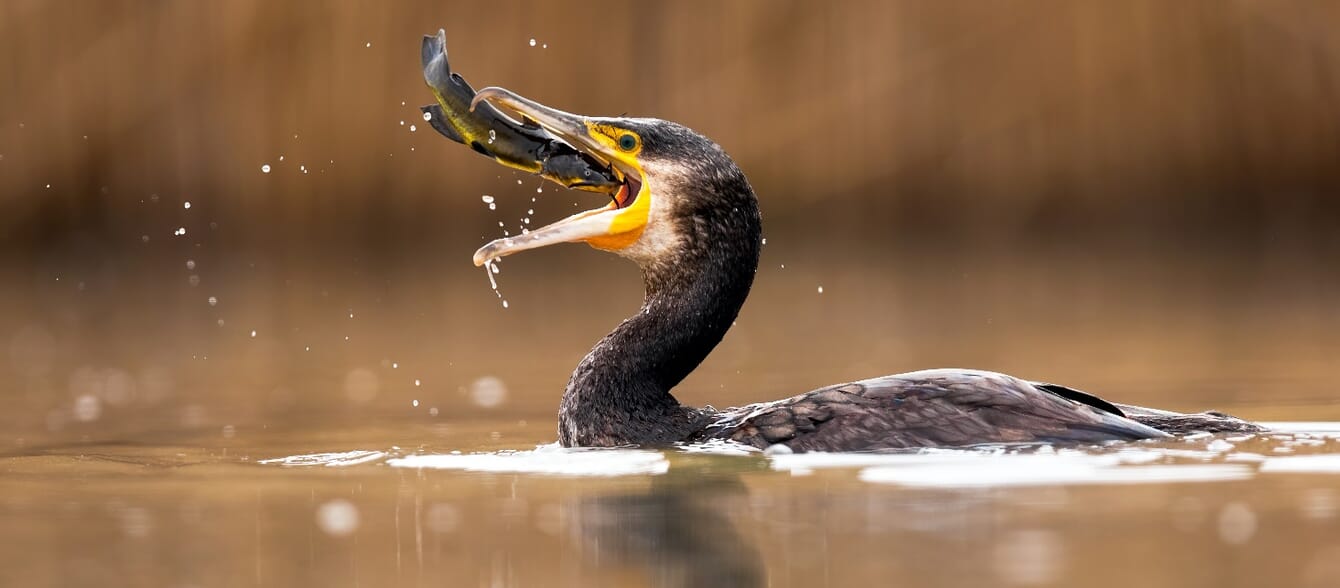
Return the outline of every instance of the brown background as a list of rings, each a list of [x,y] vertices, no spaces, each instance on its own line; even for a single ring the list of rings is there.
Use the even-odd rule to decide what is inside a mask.
[[[600,203],[499,167],[425,130],[415,108],[429,99],[417,65],[420,35],[445,27],[454,67],[477,86],[502,85],[560,108],[583,113],[657,116],[685,123],[720,142],[748,173],[762,201],[768,243],[753,298],[723,346],[678,392],[684,401],[728,405],[779,397],[841,380],[941,365],[981,367],[1080,386],[1116,399],[1182,408],[1236,407],[1250,416],[1303,419],[1337,397],[1332,361],[1340,351],[1340,231],[1340,37],[1332,34],[1340,9],[1328,2],[620,2],[54,2],[3,0],[0,7],[0,336],[0,425],[16,439],[115,437],[234,424],[240,427],[383,417],[458,421],[488,414],[550,419],[568,371],[590,344],[639,302],[636,271],[626,263],[573,246],[509,258],[500,277],[504,311],[468,255],[534,207],[537,223]],[[500,407],[478,407],[470,387],[483,375],[500,377],[509,392]],[[499,197],[498,212],[479,202],[485,193]]]

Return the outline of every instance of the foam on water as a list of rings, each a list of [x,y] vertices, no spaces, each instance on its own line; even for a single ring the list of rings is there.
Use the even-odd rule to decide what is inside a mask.
[[[1308,433],[1329,436],[1340,436],[1340,421],[1281,421],[1279,422],[1265,422],[1259,423],[1272,431],[1288,433]]]
[[[657,475],[669,471],[669,462],[661,452],[646,450],[610,449],[568,449],[546,444],[531,451],[504,451],[492,453],[460,454],[430,454],[412,455],[388,460],[387,464],[393,467],[496,473],[516,473],[580,477],[597,476]]]
[[[387,457],[388,453],[380,451],[355,450],[344,452],[337,452],[297,455],[273,459],[259,460],[258,463],[268,465],[277,465],[287,467],[313,467],[317,466],[330,467],[345,467],[378,461]]]
[[[1308,455],[1277,457],[1266,457],[1261,460],[1260,471],[1264,473],[1340,473],[1340,454],[1324,454],[1322,455]]]
[[[872,453],[789,453],[778,447],[765,451],[725,440],[679,446],[669,452],[637,449],[568,449],[551,443],[528,451],[466,452],[402,455],[397,447],[386,451],[354,451],[300,455],[263,460],[258,463],[291,467],[340,467],[383,462],[390,467],[563,476],[606,476],[655,475],[667,473],[674,454],[710,454],[725,459],[765,460],[772,470],[798,476],[811,475],[817,470],[850,470],[864,482],[919,488],[963,488],[1230,482],[1280,474],[1340,474],[1340,454],[1333,439],[1318,432],[1326,427],[1308,426],[1309,432],[1285,433],[1280,432],[1234,437],[1236,444],[1219,436],[1091,447],[1059,447],[1044,445],[998,445],[959,449],[928,449]],[[1279,448],[1293,452],[1297,455],[1278,455]],[[481,407],[497,403],[477,401]]]
[[[1243,480],[1253,476],[1252,469],[1246,465],[1226,464],[1114,466],[1104,461],[1063,456],[1021,455],[1003,455],[894,466],[876,466],[863,469],[858,476],[864,481],[915,487],[988,487],[1098,484],[1133,484]]]

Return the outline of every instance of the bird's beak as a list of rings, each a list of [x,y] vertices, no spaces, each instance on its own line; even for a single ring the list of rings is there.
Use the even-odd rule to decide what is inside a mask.
[[[476,251],[472,260],[478,266],[497,258],[521,251],[566,242],[585,242],[599,249],[619,251],[637,241],[647,223],[650,210],[650,193],[645,177],[636,157],[621,151],[606,130],[594,119],[553,109],[498,87],[490,87],[479,90],[472,102],[472,108],[485,100],[502,109],[511,111],[521,116],[523,121],[533,121],[550,133],[612,168],[620,185],[609,204],[601,208],[585,211],[522,235],[495,240]]]

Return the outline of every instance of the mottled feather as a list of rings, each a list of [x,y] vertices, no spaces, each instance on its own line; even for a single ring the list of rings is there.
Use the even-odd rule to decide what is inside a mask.
[[[971,370],[943,369],[899,374],[827,387],[779,401],[723,411],[703,433],[703,438],[723,438],[761,448],[780,443],[796,451],[852,451],[928,447],[962,446],[989,443],[1086,443],[1166,437],[1164,433],[1107,410],[1050,391],[1047,387],[999,373]]]

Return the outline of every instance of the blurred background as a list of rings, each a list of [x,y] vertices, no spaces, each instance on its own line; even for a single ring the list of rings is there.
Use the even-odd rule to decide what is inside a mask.
[[[1340,54],[1340,5],[1322,1],[1022,1],[1005,4],[916,2],[425,2],[69,2],[2,0],[0,8],[0,400],[0,445],[138,438],[153,434],[394,419],[451,424],[478,418],[520,418],[549,428],[570,369],[592,344],[641,302],[639,274],[629,262],[573,245],[508,257],[497,280],[503,305],[469,255],[487,240],[603,203],[506,169],[430,132],[416,108],[431,100],[418,68],[420,36],[445,27],[453,67],[477,87],[497,84],[574,113],[653,116],[682,122],[719,141],[748,174],[761,199],[767,240],[752,299],[717,352],[676,391],[683,402],[723,406],[777,398],[835,382],[928,367],[976,367],[1081,387],[1115,400],[1181,409],[1226,408],[1250,417],[1301,420],[1337,416],[1334,362],[1340,349]]]

